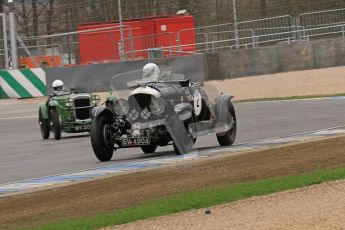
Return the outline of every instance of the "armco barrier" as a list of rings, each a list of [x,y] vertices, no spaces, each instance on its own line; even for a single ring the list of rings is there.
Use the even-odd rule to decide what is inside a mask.
[[[39,68],[33,69],[9,70],[0,70],[0,99],[7,98],[30,98],[34,97],[47,96],[46,75],[44,70]]]

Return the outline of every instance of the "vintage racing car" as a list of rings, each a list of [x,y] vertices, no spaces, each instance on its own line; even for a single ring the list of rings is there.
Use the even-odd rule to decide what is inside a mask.
[[[235,142],[237,127],[235,110],[231,100],[233,96],[212,92],[215,98],[211,100],[203,89],[203,83],[192,82],[183,75],[174,73],[170,71],[159,71],[156,77],[145,77],[145,67],[144,72],[139,70],[117,75],[112,78],[113,92],[104,106],[99,106],[93,109],[93,120],[90,133],[92,148],[97,158],[101,161],[108,161],[112,159],[113,153],[117,148],[141,147],[143,153],[155,153],[157,146],[166,146],[172,141],[176,153],[181,154],[189,152],[197,137],[214,133],[217,137],[220,146],[230,146]],[[124,84],[128,79],[132,79],[127,84],[127,90]]]
[[[98,105],[100,100],[99,96],[88,93],[82,93],[75,89],[70,90],[72,91],[66,91],[64,90],[58,93],[58,95],[50,95],[46,103],[39,105],[39,123],[41,134],[43,139],[48,139],[51,131],[53,134],[55,139],[58,140],[61,138],[61,132],[72,133],[89,132],[92,121],[92,109]]]

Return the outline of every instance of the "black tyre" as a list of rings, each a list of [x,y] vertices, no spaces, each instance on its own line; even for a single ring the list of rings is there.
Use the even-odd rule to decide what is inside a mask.
[[[48,139],[50,135],[49,121],[48,119],[44,119],[42,115],[42,111],[40,107],[39,109],[39,124],[42,138],[44,139]]]
[[[142,146],[141,147],[142,151],[146,154],[151,154],[155,152],[157,148],[157,145],[155,144],[150,144],[152,145]]]
[[[111,141],[111,135],[110,131],[111,123],[107,117],[105,116],[100,115],[100,116],[94,119],[91,126],[90,134],[91,142],[94,153],[98,160],[104,162],[109,161],[112,159],[114,150],[114,146]]]
[[[51,108],[50,110],[50,114],[51,124],[50,122],[51,129],[53,133],[55,141],[56,140],[60,140],[61,138],[62,127],[61,124],[59,115],[56,109],[55,108]]]
[[[230,113],[232,118],[233,118],[233,127],[228,132],[220,134],[217,134],[217,139],[220,146],[230,146],[235,142],[237,130],[237,123],[235,110],[233,105],[231,101],[229,99],[228,105],[227,105],[229,113]]]
[[[189,133],[189,124],[194,123],[196,120],[196,118],[194,114],[193,115],[190,119],[189,119],[184,122],[184,126],[185,126],[187,132]],[[174,143],[173,142],[173,147],[176,154],[179,155],[186,154],[181,152],[180,151],[176,144]],[[193,138],[193,143],[195,143],[197,139],[195,138]],[[187,153],[191,151],[193,149],[189,149],[188,148]],[[193,137],[190,134],[191,138]]]

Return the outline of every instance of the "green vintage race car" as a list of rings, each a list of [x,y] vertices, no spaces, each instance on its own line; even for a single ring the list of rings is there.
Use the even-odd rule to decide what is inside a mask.
[[[67,91],[60,92],[58,95],[50,95],[46,103],[40,105],[39,110],[39,123],[41,134],[43,139],[48,139],[51,131],[53,134],[55,139],[58,140],[61,138],[61,132],[70,133],[74,133],[87,132],[90,130],[90,126],[92,122],[92,109],[98,105],[100,101],[100,96],[88,93],[80,93],[72,89],[71,92]]]

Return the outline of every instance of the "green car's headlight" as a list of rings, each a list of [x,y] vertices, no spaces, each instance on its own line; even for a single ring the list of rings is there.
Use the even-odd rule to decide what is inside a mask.
[[[92,101],[93,105],[97,106],[100,102],[100,97],[97,95],[93,95],[92,97]]]
[[[115,113],[120,116],[124,116],[128,114],[129,110],[129,105],[127,101],[123,99],[119,99],[114,102],[113,107]]]
[[[75,102],[71,99],[67,99],[69,100],[65,103],[65,106],[70,108],[73,107],[73,102]]]
[[[149,107],[149,108],[151,112],[152,113],[156,115],[160,115],[164,112],[166,104],[166,103],[163,99],[159,98],[157,98],[153,97],[151,100]]]

